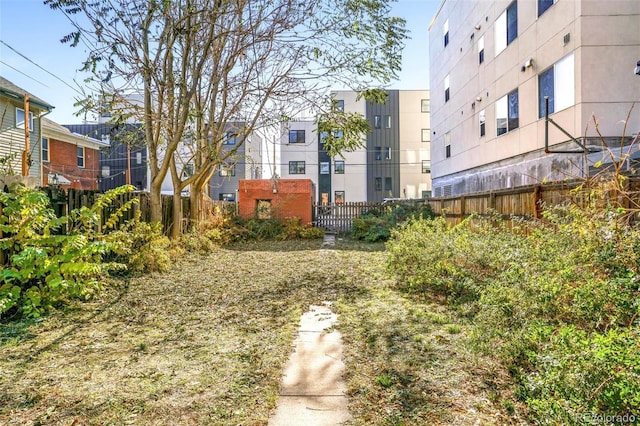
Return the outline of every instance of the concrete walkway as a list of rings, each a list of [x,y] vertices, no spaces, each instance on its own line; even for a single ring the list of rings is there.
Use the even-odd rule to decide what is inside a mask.
[[[325,331],[337,322],[337,316],[329,309],[330,303],[324,301],[322,306],[312,306],[301,318],[298,336],[294,342],[295,350],[286,364],[276,412],[269,422],[269,426],[318,426],[339,425],[350,419],[347,407],[346,386],[343,378],[344,366],[342,359],[342,345],[341,334],[337,331]]]

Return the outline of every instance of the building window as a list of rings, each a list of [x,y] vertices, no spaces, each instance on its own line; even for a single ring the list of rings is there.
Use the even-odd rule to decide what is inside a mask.
[[[444,138],[445,140],[445,158],[450,158],[451,156],[451,137],[450,133],[446,133]]]
[[[184,165],[182,173],[183,175],[183,177],[189,177],[193,176],[194,172],[194,165],[190,163],[188,163]]]
[[[49,142],[48,138],[42,138],[41,143],[42,161],[45,162],[49,162]]]
[[[431,198],[431,191],[427,190],[423,190],[421,193],[422,198],[424,199]]]
[[[343,204],[345,201],[345,191],[335,191],[335,203],[338,204]]]
[[[449,75],[446,75],[444,80],[445,98],[445,102],[449,101],[450,97],[450,79]]]
[[[519,122],[519,111],[518,88],[500,99],[496,103],[496,116],[497,136],[501,135],[518,128]]]
[[[385,115],[384,118],[384,127],[385,129],[389,129],[391,128],[392,120],[390,115]]]
[[[380,147],[375,147],[375,157],[374,157],[376,161],[378,161],[382,160],[382,148]]]
[[[265,200],[256,200],[256,217],[259,219],[272,219],[272,204],[270,198]]]
[[[421,132],[421,141],[424,142],[429,142],[430,140],[430,130],[428,129],[422,129]]]
[[[479,64],[482,64],[484,61],[484,35],[478,39],[478,56]]]
[[[553,4],[557,3],[557,0],[538,0],[538,17],[545,13],[547,9],[549,9]]]
[[[222,165],[220,168],[219,175],[222,177],[226,177],[235,176],[236,174],[236,170],[235,165]]]
[[[344,174],[345,168],[345,162],[342,160],[336,160],[334,163],[334,173],[337,174]]]
[[[560,60],[550,68],[539,75],[539,118],[545,117],[545,96],[549,96],[549,113],[560,111],[569,107],[574,104],[575,89],[574,84],[574,54],[571,53]]]
[[[479,112],[479,121],[480,137],[481,137],[485,136],[486,132],[486,116],[485,111],[484,109]]]
[[[430,160],[422,160],[422,172],[423,174],[427,174],[430,173],[431,169],[430,168]]]
[[[142,152],[138,151],[137,153],[136,151],[136,163],[137,165],[141,165],[142,163]]]
[[[320,174],[330,174],[330,163],[328,162],[321,162],[320,165]]]
[[[80,169],[85,167],[85,148],[83,147],[78,146],[77,149],[77,165]]]
[[[374,181],[374,187],[375,191],[381,191],[382,189],[382,178],[378,177],[376,177]]]
[[[517,37],[517,2],[513,2],[497,19],[495,25],[495,47],[496,55],[505,49],[507,45],[511,44]]]
[[[235,194],[233,193],[220,193],[219,196],[219,200],[222,201],[235,201]]]
[[[392,191],[392,178],[390,177],[385,177],[385,191]]]
[[[305,143],[305,131],[303,130],[290,130],[289,133],[289,143]]]
[[[337,100],[336,103],[336,109],[339,111],[344,112],[344,100]]]
[[[448,19],[444,21],[443,28],[443,33],[444,47],[446,47],[449,43],[449,24]]]
[[[19,128],[24,129],[25,113],[24,109],[18,108],[16,108],[16,127]],[[32,130],[34,129],[33,113],[29,111],[29,129]]]
[[[305,174],[306,172],[306,165],[305,161],[289,161],[289,174]]]
[[[110,175],[110,166],[106,165],[103,165],[101,169],[101,177],[106,178],[108,178]]]
[[[233,132],[228,132],[225,134],[225,138],[223,142],[224,145],[235,145],[237,141],[236,139],[238,135]]]
[[[381,127],[381,115],[375,115],[374,118],[374,128],[376,129],[380,129]]]
[[[385,147],[384,149],[385,155],[384,157],[386,161],[391,159],[391,147]]]
[[[430,106],[429,99],[422,99],[421,102],[421,112],[424,113],[429,113],[430,111]]]

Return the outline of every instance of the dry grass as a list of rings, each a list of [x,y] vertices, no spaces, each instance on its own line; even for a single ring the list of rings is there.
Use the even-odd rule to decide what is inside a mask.
[[[169,425],[264,425],[276,404],[278,386],[300,315],[311,304],[326,300],[337,301],[343,335],[354,424],[475,424],[506,422],[500,399],[474,369],[491,369],[464,350],[465,324],[457,324],[439,304],[409,299],[390,288],[382,270],[384,253],[380,246],[358,245],[339,240],[334,250],[322,249],[320,241],[305,241],[250,244],[218,250],[207,256],[189,256],[177,263],[171,273],[112,283],[101,299],[77,305],[34,323],[0,323],[0,424],[15,425]],[[503,374],[496,372],[496,387],[502,386]]]

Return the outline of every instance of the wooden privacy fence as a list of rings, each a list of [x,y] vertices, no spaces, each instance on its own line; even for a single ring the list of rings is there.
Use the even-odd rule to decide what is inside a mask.
[[[44,189],[48,194],[51,200],[55,211],[58,216],[67,215],[70,211],[84,207],[91,207],[102,192],[100,191],[70,189],[66,191],[50,187]],[[138,210],[143,222],[151,222],[150,196],[149,192],[135,192],[121,194],[116,201],[103,212],[103,223],[113,212],[132,199],[136,198],[140,201],[121,218],[120,222],[132,219]],[[222,201],[215,201],[205,197],[202,201],[203,211],[207,218],[228,212],[230,205],[236,205],[232,202]],[[165,234],[169,234],[173,224],[173,195],[161,195],[162,207],[162,223]],[[183,216],[181,232],[188,229],[191,210],[189,197],[181,197]]]
[[[501,215],[503,219],[508,220],[515,218],[522,219],[540,218],[545,207],[553,206],[568,202],[584,205],[588,202],[582,192],[575,193],[571,192],[585,181],[573,181],[560,183],[526,186],[508,189],[450,197],[431,198],[426,201],[437,215],[445,215],[449,223],[458,223],[473,214],[483,215],[496,214]],[[615,201],[627,208],[640,203],[640,178],[632,177],[625,181],[625,191],[631,197]],[[607,196],[600,200],[603,204],[607,202]]]
[[[364,214],[373,210],[381,213],[385,207],[382,203],[358,202],[351,203],[345,203],[313,204],[312,218],[314,227],[323,229],[330,232],[341,233],[346,233],[350,232],[354,218],[358,218]]]

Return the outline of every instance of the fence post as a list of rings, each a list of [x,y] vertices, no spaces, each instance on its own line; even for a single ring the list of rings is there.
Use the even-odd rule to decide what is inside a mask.
[[[539,220],[542,216],[542,189],[540,185],[536,185],[534,188],[534,217]]]

